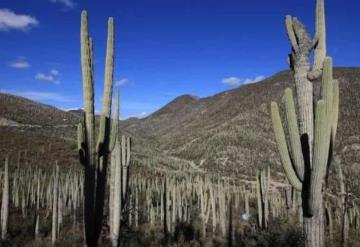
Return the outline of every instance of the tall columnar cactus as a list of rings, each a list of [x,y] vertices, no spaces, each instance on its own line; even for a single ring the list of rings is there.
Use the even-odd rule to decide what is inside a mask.
[[[37,181],[36,186],[37,184],[36,191],[36,205],[35,222],[34,237],[37,238],[38,238],[39,234],[40,222],[40,201],[41,193],[40,195],[41,183],[41,170],[39,170],[36,177]]]
[[[206,239],[206,225],[207,225],[210,213],[210,201],[208,197],[208,182],[206,179],[205,182],[202,182],[202,180],[199,184],[200,204],[200,211],[202,223],[202,238],[205,239]]]
[[[9,178],[8,165],[9,159],[7,158],[5,159],[4,174],[3,184],[2,193],[1,214],[1,239],[4,240],[6,239],[7,235],[8,222],[9,208]]]
[[[285,106],[286,118],[289,136],[289,143],[287,143],[277,103],[272,102],[271,107],[271,112],[274,131],[282,163],[286,174],[289,181],[294,188],[302,193],[303,216],[304,230],[306,238],[306,246],[316,247],[324,245],[323,213],[323,197],[322,193],[324,180],[328,166],[332,160],[332,150],[335,140],[338,116],[339,100],[339,88],[338,81],[333,79],[332,70],[332,61],[329,56],[324,60],[321,90],[321,98],[316,105],[316,111],[311,113],[315,120],[315,122],[311,124],[315,126],[313,152],[309,153],[310,151],[308,145],[302,145],[303,135],[299,130],[292,91],[288,87],[285,91]]]
[[[83,11],[81,15],[81,59],[83,83],[83,92],[85,116],[84,117],[84,124],[80,123],[78,126],[78,145],[80,160],[85,169],[84,190],[85,201],[84,208],[85,238],[86,245],[89,247],[98,245],[98,241],[101,231],[103,216],[106,182],[106,177],[108,158],[109,153],[114,148],[117,131],[115,127],[111,130],[110,125],[111,105],[113,82],[114,60],[114,25],[113,18],[110,17],[108,21],[108,31],[106,57],[103,105],[97,143],[95,140],[95,125],[94,102],[94,72],[92,39],[89,35],[88,30],[87,12]]]
[[[340,158],[337,155],[334,159],[334,162],[338,176],[340,191],[340,193],[338,203],[339,208],[341,211],[341,218],[342,242],[342,246],[348,246],[349,230],[349,197],[350,197],[346,190],[345,180],[341,166]]]
[[[169,225],[169,213],[168,208],[169,210],[169,205],[168,186],[167,179],[165,178],[163,182],[162,193],[161,199],[162,201],[163,211],[162,209],[163,214],[162,218],[163,220],[164,238],[164,246],[170,246],[170,230],[171,232]]]
[[[267,228],[269,213],[269,204],[268,199],[269,199],[270,177],[270,168],[268,165],[267,168],[257,172],[257,186],[256,184],[257,191],[258,213],[258,223],[260,228]]]
[[[290,67],[294,72],[297,100],[298,104],[299,124],[299,132],[302,137],[301,142],[302,146],[309,150],[310,155],[307,159],[312,160],[314,134],[313,113],[313,86],[311,81],[321,76],[323,62],[326,55],[326,42],[325,21],[324,0],[317,0],[316,17],[316,34],[314,38],[311,38],[305,27],[298,19],[291,16],[290,15],[286,16],[286,26],[289,39],[291,44],[292,52],[290,55]],[[310,55],[315,47],[314,65],[312,71],[310,64]]]
[[[118,242],[120,233],[121,209],[121,155],[120,142],[117,134],[115,142],[115,146],[112,152],[111,166],[110,183],[110,197],[109,201],[110,221],[111,239],[111,243],[114,247],[118,246]],[[114,123],[117,129],[119,128],[119,95],[117,92],[115,107],[115,115],[114,119],[115,123]]]
[[[130,163],[131,145],[131,141],[130,137],[123,135],[120,137],[116,137],[115,146],[112,152],[111,168],[110,185],[110,197],[109,202],[110,220],[111,236],[112,242],[112,246],[118,246],[118,243],[120,231],[120,222],[124,217],[123,213],[125,210],[126,205],[129,200],[129,169]],[[118,114],[114,117],[118,119]],[[131,217],[131,213],[129,216]]]
[[[59,195],[58,197],[59,191],[59,167],[56,163],[55,171],[53,175],[53,183],[52,202],[52,245],[55,245],[57,237],[58,231],[57,232],[58,226],[58,203]]]
[[[330,240],[333,240],[333,227],[332,212],[330,203],[327,201],[325,204],[325,212],[327,220],[328,226],[328,232]]]
[[[119,159],[119,165],[120,163],[121,162],[121,168],[122,166],[121,173],[121,193],[122,197],[121,198],[122,204],[122,208],[124,208],[127,201],[129,189],[129,173],[131,153],[131,138],[127,136],[123,135],[121,137],[121,161]]]

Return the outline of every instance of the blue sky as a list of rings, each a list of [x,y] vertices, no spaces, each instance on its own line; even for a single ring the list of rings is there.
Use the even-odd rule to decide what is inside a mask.
[[[228,0],[133,0],[129,1],[105,0],[100,1],[70,0],[1,0],[0,8],[0,91],[20,95],[65,109],[82,107],[82,102],[79,40],[80,14],[82,9],[88,9],[90,32],[94,40],[95,56],[96,90],[97,110],[101,110],[100,105],[103,82],[107,16],[115,17],[116,29],[115,82],[121,84],[121,114],[123,118],[131,116],[141,116],[149,114],[181,94],[189,94],[204,97],[268,76],[287,68],[287,56],[289,46],[284,26],[284,15],[290,14],[302,20],[313,34],[315,1],[296,0],[282,1],[254,0],[250,1]],[[358,32],[360,1],[326,0],[326,6],[328,37],[328,54],[333,56],[335,66],[360,66],[360,32]]]

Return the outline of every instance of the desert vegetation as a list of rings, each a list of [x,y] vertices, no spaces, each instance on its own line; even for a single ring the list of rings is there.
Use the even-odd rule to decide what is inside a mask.
[[[241,89],[247,97],[248,111],[241,115],[232,109],[216,103],[209,121],[195,110],[206,112],[206,102],[191,96],[180,97],[142,122],[146,127],[134,120],[120,121],[120,91],[114,87],[115,21],[111,16],[108,21],[104,85],[101,116],[95,114],[94,44],[88,26],[88,13],[82,10],[80,29],[80,51],[84,110],[69,113],[44,105],[39,105],[19,99],[6,95],[0,109],[2,123],[1,136],[7,142],[2,143],[0,168],[1,228],[1,246],[202,246],[303,246],[307,247],[340,246],[360,246],[360,201],[359,180],[354,178],[359,148],[356,144],[359,137],[354,134],[360,128],[348,122],[357,120],[357,109],[342,110],[343,104],[354,105],[350,98],[342,99],[348,69],[333,69],[333,59],[327,55],[325,11],[324,0],[316,0],[316,33],[312,38],[305,27],[296,17],[286,16],[285,23],[291,47],[289,58],[290,72],[281,72],[268,90],[262,91],[254,85]],[[256,99],[262,94],[272,95],[273,91],[276,96],[254,108],[260,102],[250,97],[253,93]],[[233,160],[244,159],[249,163],[236,167]],[[291,83],[276,82],[283,77],[291,77]],[[36,116],[32,121],[27,121],[29,111]],[[45,140],[50,136],[58,136],[52,140]],[[236,152],[239,145],[244,153]],[[225,98],[226,94],[219,94],[218,98]],[[236,90],[225,93],[236,95]]]

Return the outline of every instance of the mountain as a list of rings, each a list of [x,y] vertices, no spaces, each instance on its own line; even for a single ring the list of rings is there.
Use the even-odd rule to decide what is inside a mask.
[[[19,124],[34,125],[44,126],[65,125],[70,125],[78,123],[80,118],[75,114],[58,109],[52,106],[39,103],[30,100],[25,98],[4,93],[0,93],[0,117],[4,119],[10,120]]]
[[[286,87],[293,87],[294,83],[292,73],[288,71],[282,71],[258,83],[246,85],[205,98],[198,98],[188,95],[180,96],[156,112],[143,119],[135,121],[125,121],[122,126],[135,136],[140,136],[153,142],[155,148],[170,156],[192,161],[199,167],[209,171],[226,174],[248,174],[253,172],[255,167],[271,163],[275,169],[281,170],[277,149],[273,134],[269,109],[270,101],[280,102]],[[340,110],[336,151],[343,156],[343,161],[351,166],[351,170],[358,171],[360,167],[360,68],[335,68],[334,77],[340,81]],[[319,92],[319,80],[315,85],[315,92]]]
[[[140,162],[149,163],[162,169],[178,169],[182,166],[205,172],[212,172],[228,176],[245,177],[255,173],[255,168],[271,164],[274,170],[282,171],[272,128],[269,107],[271,101],[281,102],[285,88],[294,86],[292,73],[288,71],[282,71],[258,83],[246,85],[205,98],[188,95],[180,96],[144,119],[132,118],[121,122],[121,130],[134,138],[134,153],[133,158]],[[0,127],[0,158],[16,150],[29,150],[37,155],[45,155],[48,163],[56,159],[65,164],[77,162],[76,141],[76,125],[81,119],[82,110],[66,112],[56,108],[38,103],[19,97],[4,94],[0,94],[0,122],[8,126]],[[349,168],[347,172],[359,175],[360,160],[360,68],[335,68],[334,75],[340,82],[340,110],[336,151],[341,156],[344,163]],[[319,93],[319,82],[315,82],[315,92]]]
[[[77,161],[76,143],[75,142],[76,125],[82,119],[78,115],[55,108],[55,107],[35,102],[25,98],[3,93],[0,93],[0,158],[2,159],[8,156],[14,161],[20,160],[27,164],[34,162],[45,167],[49,167],[57,161],[62,165],[68,165]]]

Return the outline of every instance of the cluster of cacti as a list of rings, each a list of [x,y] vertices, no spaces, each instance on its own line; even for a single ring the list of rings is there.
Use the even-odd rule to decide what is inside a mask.
[[[136,190],[138,197],[143,198],[144,203],[139,204],[139,201],[132,200],[138,210],[132,213],[138,218],[142,218],[152,226],[163,225],[165,239],[169,242],[175,229],[178,224],[190,224],[193,217],[198,217],[200,225],[199,231],[203,241],[209,241],[214,236],[228,237],[232,239],[233,234],[241,224],[252,224],[253,220],[249,221],[250,213],[250,203],[254,203],[257,197],[256,190],[256,181],[249,181],[246,186],[241,182],[200,175],[193,174],[161,172],[153,174],[146,169],[142,165],[137,172],[132,176],[131,183],[132,190]],[[286,209],[285,202],[280,191],[276,190],[272,191],[268,190],[268,203],[272,205],[268,210],[268,218],[271,214],[273,218],[286,216]],[[131,223],[131,225],[135,225],[139,222]],[[143,172],[149,176],[141,175]],[[268,182],[270,179],[266,172]],[[140,211],[142,215],[137,215]]]
[[[324,233],[326,227],[330,238],[334,240],[334,229],[339,226],[342,231],[342,243],[345,247],[349,239],[349,228],[360,229],[360,212],[356,202],[347,191],[339,159],[333,159],[339,107],[339,82],[333,78],[332,58],[326,56],[326,36],[324,0],[317,0],[316,13],[316,34],[312,39],[303,24],[291,16],[286,16],[286,26],[292,49],[290,64],[294,72],[296,95],[294,100],[292,88],[286,88],[284,96],[284,122],[281,117],[277,102],[271,102],[271,115],[275,137],[283,167],[290,186],[276,181],[271,184],[270,165],[258,171],[254,181],[207,175],[191,162],[182,161],[180,167],[168,157],[149,157],[146,164],[137,164],[132,155],[131,138],[119,131],[119,93],[115,98],[115,107],[112,112],[114,61],[114,19],[109,17],[108,24],[103,107],[98,132],[96,126],[94,94],[94,70],[93,43],[88,31],[87,12],[83,11],[81,15],[81,57],[84,110],[84,121],[77,127],[77,140],[79,157],[84,169],[78,173],[71,169],[65,174],[56,163],[51,173],[32,167],[18,167],[9,172],[9,159],[5,160],[4,171],[1,177],[1,239],[6,240],[10,205],[21,212],[24,219],[34,212],[34,238],[40,238],[42,218],[51,218],[51,244],[56,245],[66,217],[71,218],[76,225],[79,209],[83,207],[83,213],[79,218],[83,220],[85,247],[97,246],[105,224],[104,215],[108,215],[107,222],[110,230],[107,236],[113,247],[120,246],[120,231],[123,225],[138,230],[143,222],[153,229],[163,228],[164,246],[170,246],[180,227],[198,220],[201,239],[205,245],[216,237],[226,238],[231,247],[237,230],[247,228],[259,232],[268,229],[272,219],[285,218],[302,223],[306,247],[324,247]],[[339,179],[340,191],[337,196],[326,190],[326,178],[331,164],[335,164]],[[320,95],[314,94],[314,80],[322,77]],[[313,50],[315,59],[311,68],[309,59]],[[166,168],[161,166],[164,160],[168,163]],[[134,173],[130,177],[130,167]],[[154,163],[160,163],[155,168]]]
[[[243,224],[250,226],[256,231],[254,227],[257,223],[256,217],[246,218],[240,217],[245,213],[249,215],[256,215],[251,206],[257,203],[259,192],[259,186],[266,188],[260,190],[260,196],[264,196],[261,190],[268,193],[268,220],[279,218],[290,218],[296,221],[296,215],[287,213],[289,209],[285,190],[288,185],[276,183],[276,187],[268,185],[270,180],[267,168],[262,171],[263,180],[260,175],[258,180],[245,182],[196,174],[153,172],[142,166],[135,166],[128,184],[128,200],[120,213],[120,220],[129,227],[137,229],[139,225],[144,223],[155,229],[162,226],[169,245],[171,244],[174,235],[180,225],[193,224],[194,219],[199,219],[199,231],[205,244],[215,237],[227,238],[231,246],[233,237]],[[9,175],[9,183],[13,184],[9,200],[13,207],[21,209],[24,213],[24,217],[34,217],[29,212],[33,211],[35,216],[44,223],[48,217],[52,218],[52,232],[49,236],[56,245],[65,217],[76,220],[83,198],[83,174],[71,170],[65,172],[58,168],[49,173],[33,167],[29,167],[24,170],[20,168],[13,170]],[[327,219],[327,226],[329,233],[333,232],[336,226],[343,227],[343,211],[337,204],[341,195],[337,197],[330,194],[326,198],[325,210]],[[359,209],[354,203],[348,209],[349,227],[356,229],[360,226]],[[299,204],[297,193],[292,198],[292,210],[296,211]],[[114,199],[109,192],[109,215],[113,215]],[[111,220],[114,220],[114,216],[109,216],[110,234],[112,230]],[[108,184],[111,188],[112,179],[108,178]],[[2,178],[2,188],[5,182]],[[116,192],[121,196],[121,191]],[[122,182],[118,180],[118,185]]]
[[[23,218],[29,218],[33,219],[34,225],[33,233],[35,238],[39,237],[41,230],[41,223],[51,216],[52,220],[52,231],[51,238],[54,245],[61,227],[62,219],[67,216],[72,217],[76,220],[76,215],[81,207],[81,203],[83,194],[83,189],[82,185],[83,177],[82,173],[74,170],[73,169],[60,173],[58,167],[51,173],[45,171],[32,165],[26,167],[18,166],[10,170],[9,167],[14,163],[6,159],[4,170],[2,174],[1,185],[2,189],[1,193],[2,197],[1,204],[1,231],[3,240],[7,238],[8,220],[10,207],[16,210],[20,210]]]

